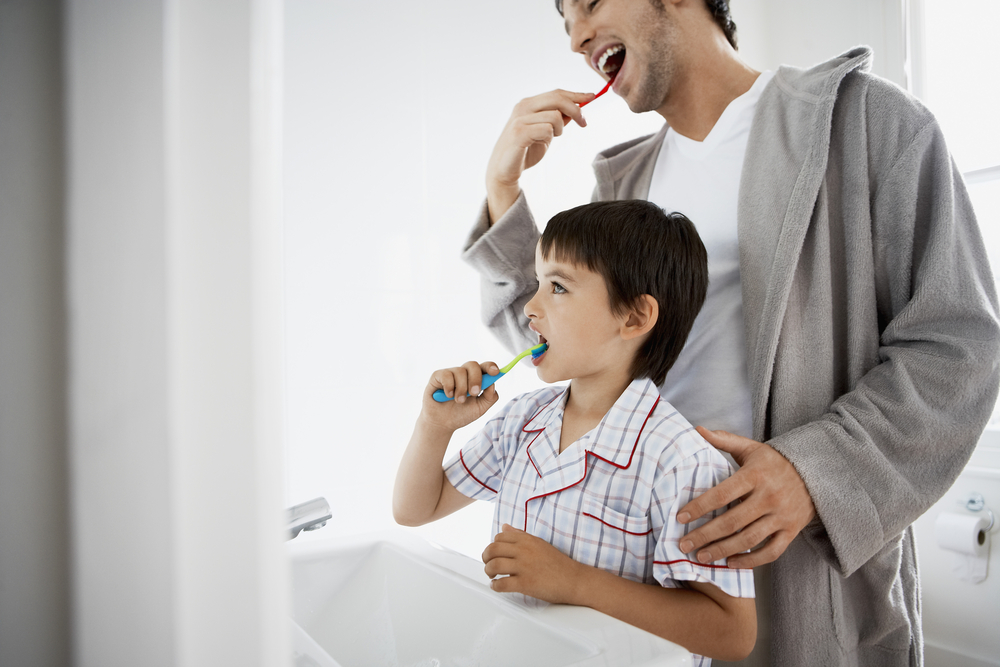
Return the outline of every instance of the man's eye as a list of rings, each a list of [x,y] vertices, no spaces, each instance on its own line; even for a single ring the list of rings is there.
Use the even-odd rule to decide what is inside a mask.
[[[593,1],[588,4],[588,10],[592,12],[598,4],[599,4],[600,0],[591,0]]]

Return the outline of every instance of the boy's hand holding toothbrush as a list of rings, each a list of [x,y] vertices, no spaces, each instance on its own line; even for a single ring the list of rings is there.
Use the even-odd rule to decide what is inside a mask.
[[[524,351],[502,369],[492,362],[479,363],[471,361],[459,367],[438,370],[433,373],[424,391],[421,412],[400,464],[393,493],[393,515],[401,525],[418,526],[448,515],[473,501],[458,491],[447,479],[442,466],[443,457],[454,432],[480,418],[496,403],[499,397],[492,384],[512,369],[519,360],[530,354],[537,359],[546,351],[548,345],[543,343]]]
[[[501,373],[499,366],[493,362],[478,363],[472,360],[461,366],[438,370],[433,373],[424,392],[421,417],[429,425],[453,431],[468,425],[482,416],[495,404],[499,397],[491,382],[485,391],[481,389],[485,378],[494,377]],[[449,400],[443,401],[434,398],[434,392],[442,391]]]
[[[541,343],[521,352],[508,364],[501,369],[495,362],[478,363],[470,361],[459,367],[438,370],[432,374],[424,395],[420,419],[425,427],[453,431],[468,425],[483,415],[498,399],[498,394],[492,384],[512,370],[519,361],[530,354],[534,360],[540,357],[549,349],[547,343]]]

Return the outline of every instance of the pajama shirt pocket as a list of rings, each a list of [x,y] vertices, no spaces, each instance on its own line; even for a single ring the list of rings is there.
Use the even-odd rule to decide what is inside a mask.
[[[649,516],[625,514],[605,505],[594,497],[584,494],[581,513],[581,548],[576,559],[634,581],[652,581],[652,569],[655,544]]]

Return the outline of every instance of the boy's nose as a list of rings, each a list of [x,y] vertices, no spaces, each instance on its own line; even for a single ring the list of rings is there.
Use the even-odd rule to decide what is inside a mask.
[[[536,302],[538,294],[536,291],[536,294],[524,305],[523,309],[524,315],[530,319],[534,319],[538,317],[537,312],[537,304]]]

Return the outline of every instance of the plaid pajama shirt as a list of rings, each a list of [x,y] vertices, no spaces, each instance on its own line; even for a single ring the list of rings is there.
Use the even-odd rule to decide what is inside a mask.
[[[692,560],[678,548],[680,538],[720,512],[686,525],[676,522],[678,509],[731,474],[731,465],[667,402],[661,399],[655,385],[649,379],[634,379],[598,426],[560,454],[559,445],[567,387],[550,387],[521,395],[509,403],[445,467],[447,477],[457,490],[470,498],[496,502],[493,527],[495,535],[505,522],[545,540],[573,559],[632,580],[671,588],[682,587],[686,581],[705,581],[736,597],[754,597],[753,571],[729,569],[723,561],[705,565]],[[695,655],[695,665],[711,663]]]

